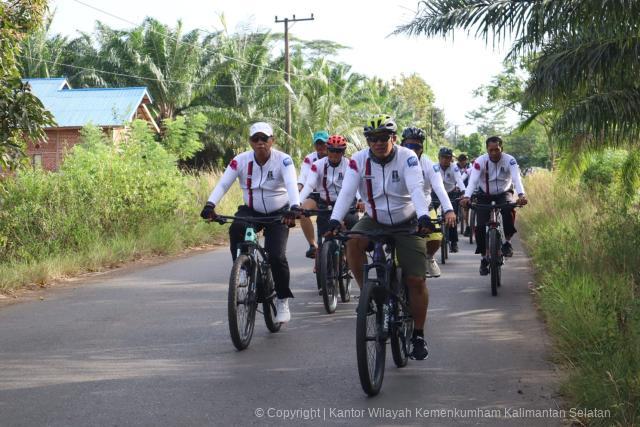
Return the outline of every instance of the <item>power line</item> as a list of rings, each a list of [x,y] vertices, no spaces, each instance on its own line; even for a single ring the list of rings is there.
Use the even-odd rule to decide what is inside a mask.
[[[17,55],[15,56],[35,61],[39,61],[51,64],[89,71],[104,74],[108,74],[123,77],[135,78],[143,80],[155,81],[162,82],[182,84],[195,86],[212,87],[229,87],[231,88],[240,86],[241,87],[282,87],[282,85],[271,84],[259,85],[237,85],[215,84],[215,85],[203,83],[184,82],[175,80],[150,78],[132,74],[128,74],[108,71],[68,64],[36,58],[26,55]]]
[[[213,52],[226,59],[238,62],[243,64],[270,71],[276,72],[280,74],[284,74],[284,71],[269,67],[252,63],[238,58],[227,56],[217,52]],[[127,23],[134,26],[140,25],[114,14],[84,2],[81,0],[72,0],[75,2],[89,8],[109,16]],[[151,28],[147,28],[148,31],[165,36],[170,38],[178,43],[194,47],[200,49],[209,50],[209,46],[202,47],[196,44],[188,43],[178,39],[177,37],[169,36],[154,30]],[[308,76],[296,74],[291,74],[302,79],[313,79],[313,76]],[[202,31],[199,28],[198,31]]]

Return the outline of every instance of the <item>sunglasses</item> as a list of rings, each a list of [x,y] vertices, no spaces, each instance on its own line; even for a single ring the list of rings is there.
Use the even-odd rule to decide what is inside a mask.
[[[423,146],[420,144],[403,144],[403,146],[407,148],[412,150],[416,150],[423,149]]]
[[[267,143],[271,137],[270,136],[262,135],[253,135],[255,136],[250,137],[250,141],[254,143],[256,143],[260,141]]]
[[[345,151],[345,149],[335,148],[328,148],[328,152],[333,153],[344,153]]]
[[[388,135],[370,136],[369,136],[366,138],[367,142],[371,143],[382,142],[388,142],[392,136],[387,134]]]

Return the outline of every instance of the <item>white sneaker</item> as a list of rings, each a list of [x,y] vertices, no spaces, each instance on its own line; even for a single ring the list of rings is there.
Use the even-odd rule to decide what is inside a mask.
[[[442,274],[437,263],[435,259],[433,258],[426,258],[426,263],[427,277],[438,277]]]
[[[285,323],[290,321],[291,316],[288,304],[288,298],[282,299],[276,299],[276,307],[277,315],[275,321],[278,323]]]

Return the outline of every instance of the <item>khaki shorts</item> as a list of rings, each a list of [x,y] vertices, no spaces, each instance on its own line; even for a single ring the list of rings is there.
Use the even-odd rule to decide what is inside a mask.
[[[426,239],[418,236],[404,235],[400,234],[395,236],[396,255],[398,263],[402,269],[404,276],[426,277],[426,266],[425,262],[426,256]],[[367,215],[365,215],[353,226],[352,231],[393,231],[399,228],[405,228],[407,225],[397,226],[389,226],[376,222]]]

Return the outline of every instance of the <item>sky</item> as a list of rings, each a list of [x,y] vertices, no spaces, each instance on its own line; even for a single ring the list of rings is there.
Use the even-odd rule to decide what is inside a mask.
[[[456,33],[453,39],[399,36],[390,36],[397,26],[410,21],[414,16],[419,0],[351,0],[225,0],[181,0],[177,1],[121,0],[100,1],[96,0],[50,0],[49,7],[55,13],[51,31],[75,37],[78,31],[93,32],[97,19],[113,28],[131,28],[129,21],[138,24],[148,15],[164,23],[173,24],[180,18],[187,30],[199,28],[210,32],[222,27],[220,16],[224,16],[230,31],[247,27],[283,32],[283,24],[275,24],[275,16],[306,18],[313,13],[316,20],[291,24],[290,31],[293,36],[306,40],[325,39],[334,41],[352,48],[342,52],[336,59],[351,65],[353,71],[372,77],[377,76],[389,80],[402,74],[417,73],[429,84],[435,93],[437,106],[444,109],[446,120],[457,127],[460,134],[469,134],[476,129],[465,117],[466,113],[481,106],[484,100],[473,97],[472,90],[490,82],[491,78],[502,70],[502,61],[509,46],[495,49],[462,33]],[[98,8],[114,16],[92,9],[84,4]]]

